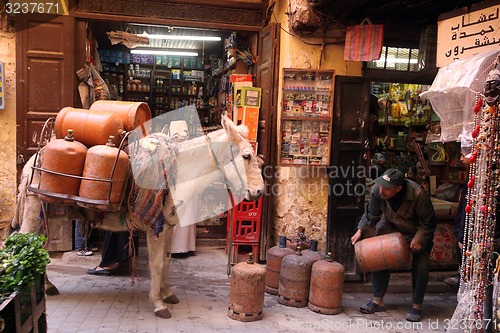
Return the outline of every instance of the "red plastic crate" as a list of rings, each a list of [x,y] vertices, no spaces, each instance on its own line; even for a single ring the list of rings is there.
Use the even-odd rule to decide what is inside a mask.
[[[232,241],[236,243],[242,243],[259,242],[260,238],[262,203],[262,197],[257,201],[243,201],[228,211],[227,226],[227,240],[229,243],[230,227],[232,224]]]
[[[256,219],[240,219],[238,218],[229,220],[232,225],[232,242],[240,242],[244,243],[255,242],[259,242],[260,238],[260,217]],[[227,232],[228,238],[230,232],[229,228],[230,224],[227,224]]]
[[[251,218],[253,219],[258,218],[260,219],[262,211],[262,197],[255,201],[242,201],[234,207],[233,206],[232,213],[235,217],[240,219],[245,218]]]
[[[259,243],[233,243],[232,248],[230,254],[230,264],[234,264],[248,260],[249,253],[253,253],[254,262],[259,256]],[[227,253],[227,246],[226,251]]]

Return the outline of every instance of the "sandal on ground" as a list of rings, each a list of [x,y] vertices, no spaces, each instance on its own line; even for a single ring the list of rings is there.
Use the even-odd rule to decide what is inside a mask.
[[[385,307],[377,304],[372,301],[370,301],[366,304],[361,306],[359,309],[360,312],[366,314],[372,314],[376,312],[380,312],[385,311]]]
[[[85,249],[80,249],[82,250],[77,250],[76,253],[77,256],[92,256],[93,254],[93,252],[89,250]]]
[[[416,309],[411,307],[408,313],[405,318],[407,321],[414,322],[420,322],[422,319],[421,310]]]
[[[101,268],[97,266],[93,269],[89,269],[85,272],[88,274],[93,275],[103,276],[107,276],[111,275],[111,271],[107,269]]]

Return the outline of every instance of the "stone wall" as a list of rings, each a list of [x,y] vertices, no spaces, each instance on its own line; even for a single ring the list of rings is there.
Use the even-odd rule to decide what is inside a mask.
[[[326,247],[327,236],[328,178],[324,170],[301,167],[278,167],[277,176],[277,183],[274,189],[276,200],[273,238],[277,241],[280,235],[292,236],[297,226],[303,226],[307,237],[317,239],[319,250],[324,251]],[[338,36],[339,44],[330,44],[325,46],[322,54],[321,44],[322,38],[297,38],[281,30],[280,41],[280,78],[283,78],[283,68],[313,69],[321,69],[334,70],[336,75],[361,76],[362,62],[344,62],[344,44],[340,42],[345,35],[345,31],[334,31]],[[289,31],[288,17],[285,13],[288,8],[287,1],[278,1],[275,8],[275,17],[283,29]],[[283,82],[280,80],[278,110],[282,110],[281,99]],[[318,45],[308,45],[300,40],[310,43]]]
[[[4,16],[0,16],[0,62],[4,63],[4,76],[5,109],[0,110],[0,124],[1,128],[0,133],[0,238],[1,240],[13,216],[15,208],[16,188],[16,88],[15,35],[13,28],[9,25]]]

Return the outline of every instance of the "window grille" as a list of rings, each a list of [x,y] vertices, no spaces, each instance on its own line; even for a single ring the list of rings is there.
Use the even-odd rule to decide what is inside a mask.
[[[383,46],[381,54],[380,59],[368,62],[367,63],[367,68],[372,69],[382,69],[402,71],[418,71],[418,54],[419,50],[410,48],[399,48],[395,47]]]

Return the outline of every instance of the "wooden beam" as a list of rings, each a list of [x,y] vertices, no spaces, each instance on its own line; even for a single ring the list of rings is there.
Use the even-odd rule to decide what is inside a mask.
[[[218,23],[204,22],[190,21],[170,19],[154,18],[123,15],[99,14],[97,13],[82,12],[75,12],[75,17],[80,19],[119,22],[136,23],[156,25],[160,25],[184,27],[214,29],[236,31],[248,31],[257,32],[262,28],[259,26],[240,25],[227,23]]]
[[[262,26],[262,18],[263,14],[262,10],[247,9],[225,8],[204,6],[199,4],[195,5],[180,3],[167,3],[156,1],[122,0],[80,0],[76,9],[75,16],[79,18],[117,21],[149,24],[170,25],[174,25],[188,27],[211,28],[233,30],[258,31]]]
[[[267,5],[267,1],[263,0],[168,0],[162,2],[183,4],[194,5],[209,6],[229,8],[250,9],[258,9],[258,10],[262,9]]]

